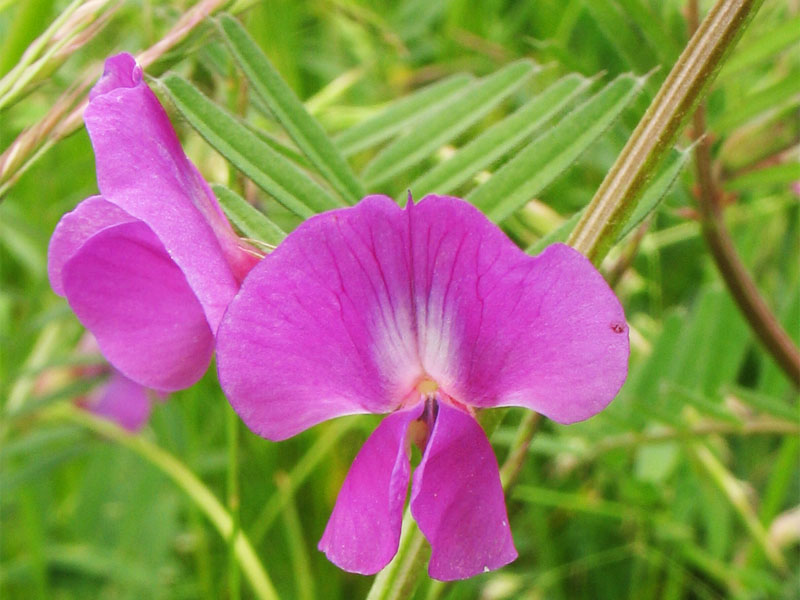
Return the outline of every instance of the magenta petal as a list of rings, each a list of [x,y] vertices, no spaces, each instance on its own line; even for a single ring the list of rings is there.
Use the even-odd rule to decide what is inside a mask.
[[[421,360],[426,370],[450,396],[466,404],[482,407],[509,405],[525,406],[564,424],[584,419],[600,411],[612,400],[626,378],[629,348],[625,317],[621,305],[600,274],[583,255],[562,244],[554,244],[537,257],[527,256],[475,208],[455,198],[428,196],[410,210],[414,273]]]
[[[151,413],[152,405],[145,388],[141,385],[129,379],[115,369],[108,382],[99,390],[96,398],[87,405],[88,410],[97,415],[111,420],[130,432],[136,432],[146,423]]]
[[[170,258],[152,231],[143,223],[137,221],[106,228],[89,239],[63,267],[63,286],[70,305],[80,320],[95,336],[104,356],[128,377],[145,386],[161,390],[176,390],[190,386],[200,378],[208,366],[213,349],[213,338],[202,309],[181,271]]]
[[[121,53],[106,59],[104,66],[104,72],[98,81],[90,91],[89,98],[91,100],[98,96],[105,94],[117,88],[130,88],[134,87],[140,83],[142,79],[142,69],[136,62],[135,58],[130,53]]]
[[[185,155],[163,108],[142,78],[141,70],[129,55],[118,55],[107,60],[105,74],[93,90],[84,118],[95,151],[98,183],[103,197],[147,224],[161,241],[169,254],[184,273],[202,306],[212,330],[216,330],[225,308],[238,289],[238,280],[253,263],[253,259],[238,248],[238,241],[207,185]]]
[[[270,439],[281,440],[321,421],[344,414],[388,412],[398,407],[404,396],[411,391],[421,371],[417,355],[410,296],[406,221],[403,211],[388,198],[376,196],[363,199],[357,207],[332,211],[312,218],[300,225],[275,251],[253,269],[227,311],[218,333],[217,356],[220,382],[230,402],[251,430]]]
[[[388,564],[397,551],[401,530],[403,508],[407,492],[410,471],[409,452],[406,434],[410,422],[420,415],[423,406],[419,405],[411,410],[395,412],[385,418],[365,443],[354,460],[340,491],[334,509],[318,547],[325,553],[329,560],[344,570],[367,575],[376,573]]]
[[[432,548],[428,574],[433,578],[444,581],[467,578],[506,565],[517,557],[510,531],[497,462],[486,435],[472,416],[440,401],[438,412],[422,461],[415,471],[412,486],[411,508],[413,516]]]
[[[99,196],[93,196],[83,201],[72,211],[64,215],[57,225],[49,244],[48,251],[48,273],[51,286],[56,293],[63,296],[62,270],[64,265],[87,240],[104,228],[126,222],[134,221],[135,219],[118,207]]]

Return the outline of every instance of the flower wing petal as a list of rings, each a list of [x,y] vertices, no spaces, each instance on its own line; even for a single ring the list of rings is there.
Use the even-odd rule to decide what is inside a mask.
[[[455,198],[428,196],[411,209],[411,239],[421,360],[426,370],[450,396],[462,402],[481,407],[517,405],[535,410],[559,422],[568,423],[588,418],[603,409],[614,397],[626,378],[629,348],[626,322],[621,305],[600,274],[583,255],[563,244],[553,244],[537,257],[527,256],[475,208]]]
[[[335,507],[318,546],[334,564],[347,571],[369,575],[381,571],[397,552],[401,530],[403,507],[406,498],[410,471],[409,454],[406,433],[410,422],[420,415],[422,407],[418,406],[413,409],[395,412],[387,416],[367,440],[354,460],[338,495]]]
[[[432,550],[429,566],[429,575],[433,578],[445,581],[465,578],[504,566],[518,557],[510,531],[497,462],[486,435],[472,415],[439,401],[438,413],[421,462],[413,474],[411,509],[415,520],[430,543]]]
[[[80,248],[91,237],[106,227],[137,220],[117,206],[105,200],[100,196],[93,196],[83,201],[72,211],[64,215],[57,225],[49,243],[48,252],[48,274],[51,286],[57,294],[64,296],[62,277],[62,272],[64,265]]]
[[[188,387],[200,378],[208,366],[213,349],[213,337],[200,304],[181,271],[170,258],[154,233],[143,222],[135,221],[106,228],[89,239],[63,266],[63,286],[68,301],[81,322],[95,335],[103,355],[126,376],[147,387],[162,390],[175,390]]]
[[[122,54],[109,59],[103,76],[93,89],[84,118],[95,152],[98,184],[103,196],[149,226],[161,241],[169,254],[181,269],[203,307],[210,326],[215,331],[227,305],[238,289],[237,275],[242,277],[254,260],[237,248],[238,241],[208,186],[185,155],[165,112],[156,97],[143,80],[141,70],[130,55]]]
[[[369,412],[380,413],[395,409],[414,384],[419,372],[410,295],[406,220],[401,209],[388,198],[376,196],[363,199],[356,207],[331,211],[312,218],[300,225],[275,251],[253,269],[227,311],[218,333],[217,352],[220,383],[234,408],[251,430],[269,439],[285,439],[321,421],[341,415]]]
[[[147,421],[151,412],[152,404],[147,394],[147,390],[141,385],[126,377],[118,371],[114,370],[108,382],[103,386],[95,400],[90,402],[87,407],[90,412],[111,420],[130,432],[135,432],[142,428]]]

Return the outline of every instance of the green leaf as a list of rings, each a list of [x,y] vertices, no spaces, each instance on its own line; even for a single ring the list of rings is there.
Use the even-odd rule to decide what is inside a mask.
[[[226,215],[235,226],[247,237],[273,245],[278,245],[287,235],[284,231],[261,212],[236,193],[223,185],[212,184],[212,189]]]
[[[800,14],[792,18],[784,21],[780,24],[776,24],[774,20],[769,26],[767,30],[758,33],[762,34],[751,39],[751,35],[746,35],[736,51],[724,65],[719,76],[719,81],[727,80],[731,76],[746,68],[748,68],[768,59],[774,58],[777,53],[794,44],[800,43]]]
[[[616,0],[626,15],[640,31],[642,36],[647,40],[649,47],[654,50],[662,64],[673,64],[680,51],[680,47],[674,37],[670,35],[661,15],[655,15],[650,5],[642,0]]]
[[[760,189],[781,186],[788,186],[793,182],[800,180],[800,163],[796,162],[788,162],[786,163],[768,167],[747,173],[736,178],[726,181],[723,185],[724,189],[728,191],[748,191],[755,188]]]
[[[624,11],[612,0],[589,0],[584,2],[584,6],[603,35],[630,69],[644,71],[649,70],[656,62],[652,48],[648,42],[634,26],[628,20],[629,15],[628,8]]]
[[[391,103],[388,107],[376,115],[344,131],[335,138],[336,144],[347,157],[360,151],[374,146],[405,130],[431,113],[440,110],[441,106],[450,104],[463,88],[475,79],[472,75],[459,73],[428,86],[406,97]]]
[[[304,172],[265,143],[240,123],[235,118],[204,95],[191,84],[174,74],[167,74],[161,81],[178,110],[206,141],[255,183],[294,213],[303,218],[307,218],[318,212],[336,207],[340,205]]]
[[[642,80],[629,75],[621,75],[567,115],[554,127],[532,141],[502,167],[484,184],[468,195],[467,199],[483,211],[493,221],[500,222],[537,194],[560,174],[593,142],[610,126],[641,88]]]
[[[657,177],[650,183],[632,216],[620,232],[617,238],[617,242],[621,241],[653,212],[657,209],[661,201],[669,191],[691,155],[693,147],[682,151],[674,149],[661,169]],[[532,244],[525,250],[527,254],[535,255],[539,253],[550,244],[558,242],[565,242],[568,238],[570,233],[586,210],[585,206],[556,228]]]
[[[449,103],[417,123],[414,129],[388,146],[373,159],[364,169],[363,176],[371,189],[383,187],[392,178],[431,155],[434,151],[457,136],[479,120],[532,76],[536,69],[530,61],[523,60],[512,63],[494,73],[465,88]]]
[[[345,159],[339,152],[318,122],[313,118],[257,45],[238,22],[232,17],[224,15],[219,20],[223,36],[235,59],[256,92],[267,104],[271,111],[312,163],[339,194],[350,203],[354,203],[364,195],[363,188]]]
[[[421,197],[429,193],[449,193],[480,171],[486,168],[505,155],[566,107],[575,97],[592,82],[577,74],[571,74],[561,79],[536,96],[512,114],[483,132],[458,151],[454,156],[437,165],[408,186],[416,196]]]
[[[636,208],[617,237],[617,243],[621,240],[647,218],[651,213],[657,209],[661,201],[666,195],[692,155],[693,146],[685,150],[673,149],[658,173],[646,189]]]
[[[786,77],[763,89],[743,96],[734,105],[727,107],[724,113],[711,121],[709,128],[717,134],[725,134],[767,113],[779,114],[788,110],[796,111],[800,103],[800,75]]]

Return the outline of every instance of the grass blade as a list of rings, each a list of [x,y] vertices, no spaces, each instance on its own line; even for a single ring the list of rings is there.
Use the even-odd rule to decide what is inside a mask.
[[[235,59],[255,91],[264,101],[298,146],[336,191],[349,203],[354,203],[364,195],[363,188],[345,159],[339,152],[320,125],[306,110],[302,103],[276,70],[265,55],[236,19],[223,15],[220,19],[220,27],[224,38]]]
[[[270,147],[223,109],[217,105],[189,83],[177,75],[169,74],[163,78],[161,82],[179,111],[207,142],[255,183],[294,213],[303,218],[307,218],[318,212],[340,206],[328,193],[297,167]]]
[[[519,61],[508,65],[495,73],[463,89],[454,101],[442,107],[437,111],[418,123],[410,133],[396,140],[375,157],[364,169],[363,176],[371,189],[381,188],[392,178],[408,168],[423,160],[442,145],[450,141],[480,119],[533,75],[536,69],[532,62],[526,61]]]
[[[493,221],[500,222],[511,214],[550,183],[561,173],[593,142],[610,126],[641,88],[644,80],[628,75],[621,75],[570,113],[554,127],[531,142],[492,176],[487,182],[467,196],[467,200],[476,205]]]
[[[481,170],[488,167],[510,151],[562,110],[582,91],[590,84],[590,80],[576,74],[571,74],[554,83],[515,112],[478,136],[463,147],[450,159],[439,164],[413,182],[409,187],[416,196],[421,197],[432,192],[445,194],[451,192]]]

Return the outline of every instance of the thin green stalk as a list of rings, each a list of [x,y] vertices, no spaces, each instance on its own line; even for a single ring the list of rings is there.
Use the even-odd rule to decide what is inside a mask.
[[[369,592],[366,600],[403,600],[412,597],[426,566],[430,553],[430,546],[414,521],[409,506],[406,510],[403,520],[401,536],[397,553],[390,563],[377,575]]]
[[[323,459],[328,456],[330,450],[356,423],[356,419],[343,419],[327,426],[325,430],[294,467],[288,475],[285,489],[275,493],[265,504],[260,514],[249,528],[253,542],[260,545],[275,520],[281,513],[293,497],[297,490]]]
[[[298,600],[312,600],[316,597],[314,579],[304,533],[296,505],[294,495],[290,487],[291,483],[288,476],[285,472],[278,472],[275,477],[276,484],[280,494],[286,496],[285,507],[282,513],[289,549],[290,561],[294,578]]]
[[[567,242],[588,257],[597,266],[613,244],[619,231],[632,213],[648,182],[675,142],[685,123],[715,77],[724,60],[764,0],[718,0],[685,48],[662,85],[658,93],[605,178]]]
[[[245,533],[241,530],[234,538],[234,522],[232,517],[216,497],[200,479],[185,465],[172,455],[140,435],[132,435],[112,422],[97,417],[68,403],[64,403],[49,408],[41,413],[45,418],[72,422],[108,439],[134,452],[158,469],[184,491],[187,495],[211,522],[226,541],[233,540],[237,560],[256,597],[262,600],[278,600],[278,596],[270,579]]]
[[[237,600],[241,597],[240,582],[240,574],[236,554],[236,548],[233,540],[236,540],[240,530],[239,491],[238,478],[239,480],[238,462],[239,418],[229,405],[226,409],[226,433],[228,449],[227,488],[227,502],[233,525],[232,534],[229,540],[228,583],[228,597],[232,600]]]
[[[717,486],[731,505],[754,540],[772,565],[782,573],[788,573],[788,566],[780,549],[768,535],[758,516],[748,500],[744,487],[725,467],[709,449],[706,445],[699,441],[691,445],[693,453],[699,463]]]

